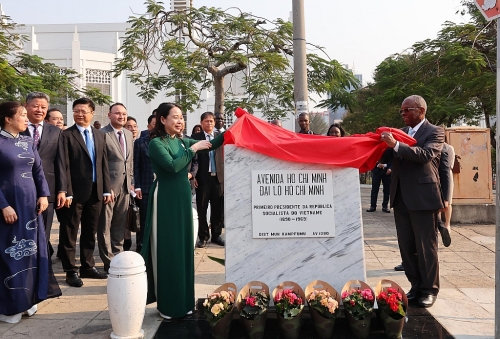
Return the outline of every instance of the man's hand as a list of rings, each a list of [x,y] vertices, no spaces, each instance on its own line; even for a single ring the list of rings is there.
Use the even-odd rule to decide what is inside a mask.
[[[142,190],[138,189],[140,190],[135,190],[137,200],[138,199],[142,199]]]
[[[111,194],[111,196],[107,195],[109,196],[104,196],[103,203],[106,204],[107,204],[113,201],[113,198]]]
[[[64,205],[66,208],[70,208],[70,207],[72,203],[72,198],[66,198]]]
[[[61,192],[57,194],[56,203],[56,209],[59,209],[65,206],[66,197],[66,193],[62,192]]]
[[[394,148],[395,147],[397,142],[396,141],[391,132],[382,132],[380,140],[386,142],[386,143],[390,148]]]
[[[392,171],[393,170],[389,169],[386,171],[386,175],[390,175]]]
[[[196,178],[194,178],[193,181],[193,186],[194,188],[198,188],[198,184]]]
[[[189,180],[193,177],[191,173],[188,172],[188,180]]]
[[[3,207],[2,212],[4,219],[7,224],[13,224],[18,218],[16,213],[12,207],[10,206],[8,206],[4,208]]]

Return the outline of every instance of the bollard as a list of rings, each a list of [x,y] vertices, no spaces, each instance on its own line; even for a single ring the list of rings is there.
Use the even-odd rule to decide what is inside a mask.
[[[194,248],[196,248],[197,239],[198,235],[198,229],[199,225],[198,216],[197,210],[193,207],[192,209],[193,213],[193,225],[194,243]]]
[[[142,325],[145,313],[147,294],[147,278],[145,264],[142,256],[135,252],[131,251],[126,251],[120,253],[113,258],[110,264],[108,279],[107,290],[108,307],[113,331],[109,337],[113,339],[140,339],[144,338],[144,332]]]

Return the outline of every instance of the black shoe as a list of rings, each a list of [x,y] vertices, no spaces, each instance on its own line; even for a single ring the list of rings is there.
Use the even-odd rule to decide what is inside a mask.
[[[205,240],[201,240],[197,243],[197,247],[200,248],[205,248],[207,245],[207,241]]]
[[[130,239],[124,239],[123,250],[125,251],[129,251],[132,245],[132,240]]]
[[[444,223],[440,220],[438,220],[438,229],[441,235],[442,240],[443,244],[445,247],[449,247],[451,244],[451,237],[449,231],[444,225]]]
[[[434,295],[428,294],[430,295],[423,295],[419,298],[418,303],[419,306],[422,307],[427,308],[433,306],[433,305],[435,302],[437,297]]]
[[[70,272],[66,272],[66,282],[67,282],[69,286],[76,287],[81,287],[83,284],[83,282],[78,275],[77,272],[72,271]]]
[[[100,272],[97,268],[93,267],[92,268],[86,269],[80,269],[80,277],[82,278],[101,279],[107,279],[108,277],[108,275],[104,272]]]
[[[410,289],[410,291],[406,294],[408,302],[413,302],[418,300],[419,294],[418,292],[412,289]]]
[[[215,239],[212,239],[211,242],[221,246],[225,246],[225,243],[223,239],[219,236]]]
[[[136,247],[136,252],[139,253],[141,252],[142,248],[142,244],[137,244]]]
[[[390,209],[386,207],[384,207],[383,209],[382,207],[382,211],[386,213],[390,213]]]
[[[394,270],[397,271],[405,271],[403,264],[401,262],[401,264],[394,267]]]
[[[367,212],[375,212],[376,211],[376,207],[370,207],[370,208],[365,211]]]

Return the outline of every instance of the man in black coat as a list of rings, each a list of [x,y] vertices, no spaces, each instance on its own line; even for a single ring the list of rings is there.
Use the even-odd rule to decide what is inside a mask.
[[[107,279],[107,274],[96,269],[93,255],[95,246],[97,226],[102,205],[112,201],[110,181],[105,140],[105,134],[90,125],[94,114],[95,106],[91,99],[82,98],[73,101],[73,113],[75,124],[64,131],[62,135],[66,161],[69,171],[69,184],[72,195],[70,202],[66,204],[69,208],[68,212],[67,224],[60,226],[60,240],[63,250],[60,255],[67,282],[70,286],[79,287],[83,285],[81,278]],[[80,250],[80,278],[78,274],[75,262],[76,242],[81,221]]]
[[[53,220],[54,212],[54,208],[59,209],[63,207],[65,202],[68,189],[61,134],[61,129],[44,121],[49,105],[50,99],[47,94],[40,92],[32,92],[27,95],[25,105],[29,122],[28,128],[22,134],[33,138],[42,162],[45,178],[48,184],[51,196],[48,199],[49,204],[46,210],[42,213],[47,239],[50,245],[50,236]],[[52,246],[49,245],[50,256],[53,252]]]
[[[399,247],[406,275],[411,285],[411,289],[407,294],[408,300],[413,302],[417,301],[420,307],[431,307],[436,300],[439,290],[439,269],[437,235],[437,212],[445,206],[441,192],[438,169],[444,140],[444,130],[428,122],[425,117],[427,105],[424,99],[417,95],[412,95],[404,100],[401,107],[400,113],[407,126],[402,130],[416,139],[417,143],[413,147],[395,140],[391,132],[383,132],[380,137],[392,150],[392,177],[390,198],[394,213]],[[380,161],[386,163],[387,156]]]
[[[220,236],[222,232],[221,213],[221,206],[223,193],[224,171],[224,166],[222,154],[222,148],[210,152],[197,154],[198,158],[198,169],[195,177],[196,197],[196,202],[199,222],[198,233],[199,241],[196,245],[200,248],[206,247],[209,237],[211,242],[221,246],[225,245],[224,240]],[[214,133],[215,117],[212,112],[206,112],[201,115],[201,124],[203,131],[192,135],[192,138],[196,140],[211,140],[218,135]],[[210,235],[207,219],[207,211],[209,202],[211,207],[210,223],[211,231]]]
[[[384,163],[378,162],[372,172],[371,206],[366,212],[372,212],[376,211],[377,201],[380,185],[383,182],[383,192],[382,211],[390,214],[390,210],[388,207],[390,193],[391,173],[392,162],[389,159],[388,163]],[[384,153],[392,152],[392,149],[388,148]],[[386,158],[390,159],[390,155]]]

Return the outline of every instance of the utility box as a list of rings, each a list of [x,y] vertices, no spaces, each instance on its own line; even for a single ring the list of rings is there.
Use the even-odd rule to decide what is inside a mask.
[[[445,129],[448,143],[453,146],[459,163],[459,169],[460,173],[453,173],[454,184],[453,199],[453,205],[493,204],[492,185],[491,146],[490,141],[490,130],[487,128],[482,128],[466,126],[464,127],[454,127]]]

